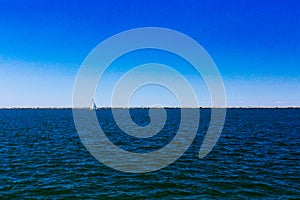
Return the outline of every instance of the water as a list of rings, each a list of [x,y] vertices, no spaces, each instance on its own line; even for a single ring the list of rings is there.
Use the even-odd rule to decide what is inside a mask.
[[[201,119],[199,129],[195,140],[186,153],[176,162],[161,170],[144,174],[133,174],[116,171],[98,162],[83,146],[76,131],[70,109],[15,109],[9,110],[1,109],[0,117],[0,198],[70,198],[105,198],[109,197],[121,199],[128,198],[142,199],[147,198],[183,199],[216,198],[222,199],[227,198],[258,198],[277,199],[300,198],[300,109],[228,109],[226,121],[223,132],[217,144],[209,155],[203,159],[198,159],[198,152],[208,127],[210,116],[210,109],[201,109]],[[180,111],[172,109],[167,110],[168,115],[167,124],[157,136],[146,140],[135,139],[121,132],[112,119],[111,109],[97,110],[98,119],[111,140],[117,145],[126,150],[137,152],[146,152],[161,148],[172,140],[178,128]],[[149,123],[146,109],[136,109],[130,111],[133,119],[137,124],[142,125]]]

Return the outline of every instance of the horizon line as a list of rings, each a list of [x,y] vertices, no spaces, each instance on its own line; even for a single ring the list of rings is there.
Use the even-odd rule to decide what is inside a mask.
[[[185,106],[181,107],[177,106],[140,106],[116,107],[106,106],[102,106],[100,107],[95,108],[98,109],[152,109],[150,108],[159,109],[165,108],[180,109],[222,109],[243,108],[246,108],[244,109],[251,108],[300,108],[300,106],[231,106],[219,107],[207,106],[193,107]],[[89,109],[89,107],[72,107],[68,106],[66,107],[62,106],[54,107],[56,106],[43,107],[36,106],[32,107],[0,107],[0,109]]]

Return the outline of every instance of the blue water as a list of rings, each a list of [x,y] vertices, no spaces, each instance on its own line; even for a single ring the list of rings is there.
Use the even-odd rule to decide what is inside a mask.
[[[0,198],[59,198],[115,198],[119,199],[130,198],[140,199],[149,198],[165,199],[234,198],[256,198],[277,199],[300,198],[300,109],[228,109],[224,130],[217,144],[207,157],[203,159],[198,159],[198,152],[208,127],[210,116],[210,109],[201,109],[201,119],[197,135],[193,143],[186,153],[174,163],[158,171],[142,174],[132,174],[117,171],[106,166],[95,159],[85,148],[81,142],[75,128],[71,109],[1,109],[0,117]],[[172,109],[167,110],[167,124],[157,136],[145,140],[129,137],[118,128],[112,119],[111,110],[107,109],[97,110],[97,115],[100,123],[112,142],[124,149],[136,152],[146,152],[158,149],[170,142],[176,133],[180,117],[180,110]],[[137,124],[142,125],[149,123],[147,109],[136,109],[130,111],[133,119]]]

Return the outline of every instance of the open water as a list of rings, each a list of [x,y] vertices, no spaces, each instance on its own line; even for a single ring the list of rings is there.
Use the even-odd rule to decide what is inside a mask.
[[[300,109],[227,109],[227,115],[225,125],[221,136],[217,144],[207,157],[203,159],[198,159],[198,153],[209,124],[210,116],[210,109],[200,109],[200,123],[196,138],[186,153],[172,164],[158,171],[142,174],[134,174],[121,172],[110,168],[96,160],[85,148],[76,132],[71,109],[1,109],[0,114],[0,199],[28,198],[41,199],[81,198],[148,199],[152,198],[163,199],[197,199],[201,198],[234,199],[300,199]],[[172,140],[178,128],[180,113],[180,109],[167,109],[167,123],[157,136],[152,138],[143,140],[129,137],[118,128],[112,117],[111,109],[98,109],[97,114],[99,122],[110,140],[115,144],[126,150],[138,153],[152,151],[161,148]],[[132,118],[137,124],[142,125],[149,123],[147,109],[131,109]]]

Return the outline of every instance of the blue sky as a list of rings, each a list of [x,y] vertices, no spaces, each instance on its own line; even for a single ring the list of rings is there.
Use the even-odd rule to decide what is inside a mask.
[[[76,75],[81,63],[91,50],[102,41],[119,32],[134,28],[152,26],[170,28],[181,32],[193,38],[205,48],[217,65],[223,78],[227,95],[227,105],[232,106],[300,106],[300,36],[300,2],[296,0],[292,1],[231,1],[193,1],[189,0],[181,1],[162,0],[144,1],[121,1],[117,0],[107,1],[75,1],[71,5],[70,1],[16,1],[2,0],[0,6],[0,107],[28,107],[71,106],[73,85]],[[142,104],[143,96],[147,94],[146,99],[151,103],[155,90],[162,93],[161,100],[168,99],[161,90],[150,89],[144,88],[145,94],[136,94],[137,105]],[[99,99],[106,93],[99,90],[96,94],[97,104],[106,104]],[[108,77],[121,73],[124,69],[116,68],[108,73]],[[208,100],[204,94],[202,101],[205,106]],[[195,77],[191,76],[190,81],[197,81]]]

